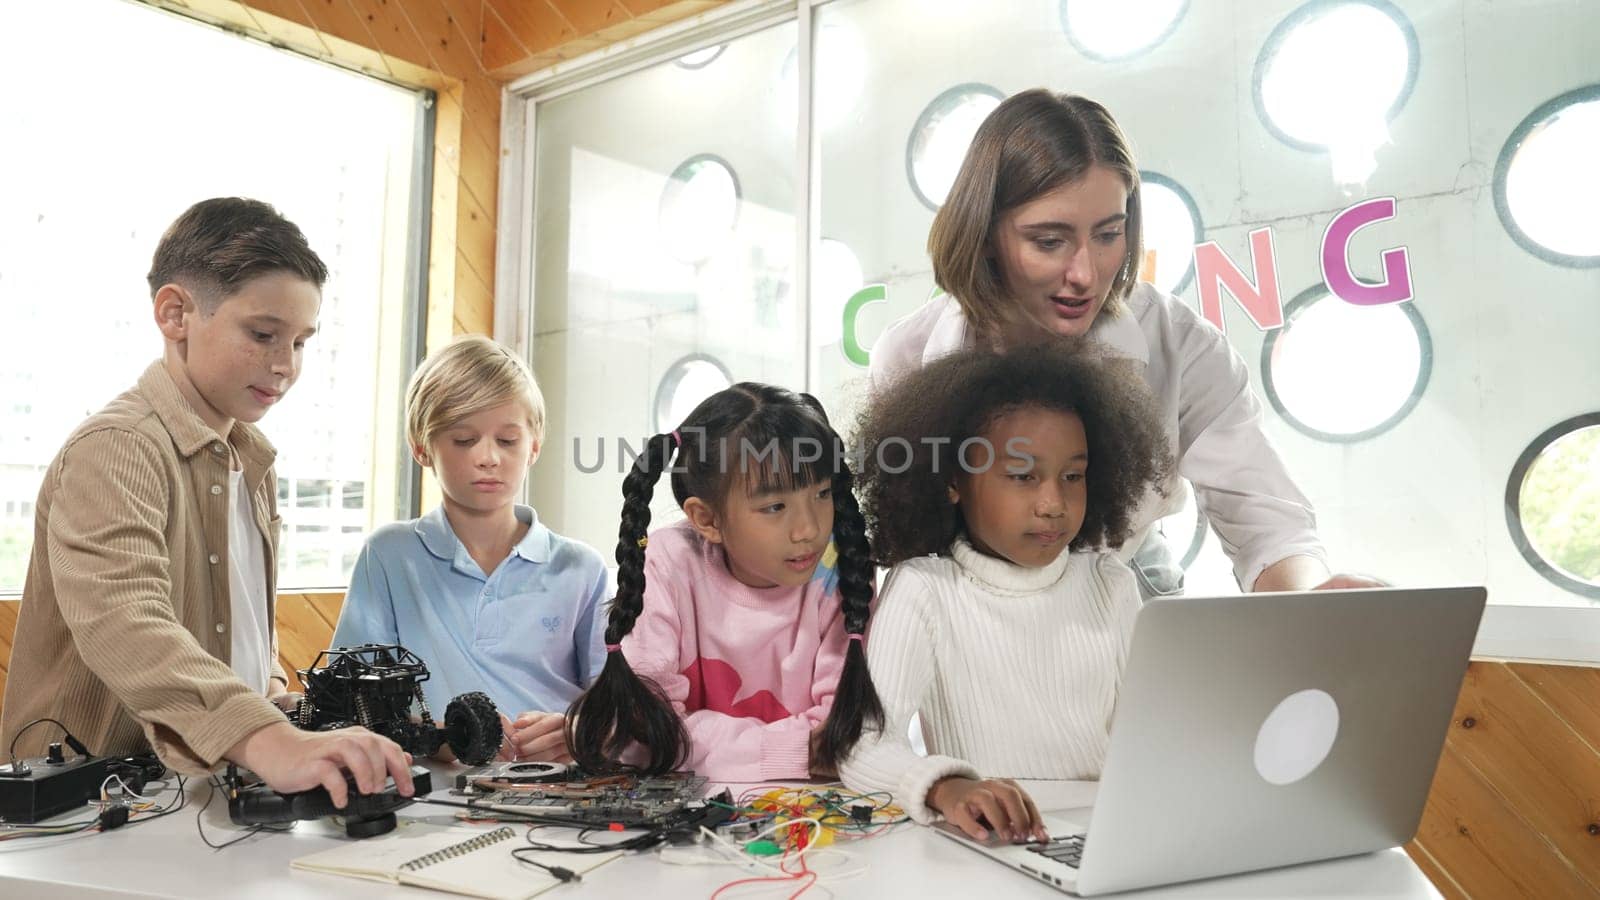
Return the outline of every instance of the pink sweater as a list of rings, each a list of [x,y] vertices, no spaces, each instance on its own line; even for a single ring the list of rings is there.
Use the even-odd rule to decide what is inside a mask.
[[[809,778],[809,735],[828,715],[847,646],[831,546],[808,584],[800,587],[759,589],[742,584],[729,572],[721,546],[702,541],[686,520],[652,532],[646,552],[644,610],[622,646],[631,668],[661,685],[684,720],[692,744],[686,766],[714,781],[741,782]]]

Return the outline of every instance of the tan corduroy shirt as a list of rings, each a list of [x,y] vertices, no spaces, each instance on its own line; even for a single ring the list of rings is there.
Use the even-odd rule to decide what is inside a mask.
[[[96,755],[127,754],[152,746],[169,766],[194,773],[216,764],[228,748],[262,726],[287,720],[282,712],[236,677],[229,664],[232,645],[228,558],[229,446],[237,453],[265,544],[266,597],[273,598],[279,518],[276,512],[275,451],[255,427],[236,422],[226,443],[193,410],[159,360],[147,369],[136,386],[77,427],[46,471],[37,502],[34,542],[14,642],[0,725],[0,746],[9,746],[19,729],[38,717],[56,717]],[[18,756],[41,755],[47,742],[60,739],[59,729],[43,723],[28,730],[17,745]],[[276,653],[275,613],[269,608],[273,677],[284,678]]]

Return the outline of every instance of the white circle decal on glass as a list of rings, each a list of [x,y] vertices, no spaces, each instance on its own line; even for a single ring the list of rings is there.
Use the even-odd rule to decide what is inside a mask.
[[[1388,121],[1408,95],[1416,72],[1417,36],[1402,12],[1387,0],[1357,0],[1353,2],[1309,2],[1287,17],[1270,35],[1257,61],[1254,89],[1258,107],[1270,129],[1287,142],[1304,149],[1328,148],[1336,181],[1347,184],[1363,182],[1376,169],[1375,151],[1389,140]]]
[[[1187,191],[1171,179],[1153,172],[1141,172],[1141,213],[1146,263],[1153,253],[1155,288],[1167,293],[1176,293],[1186,287],[1193,274],[1193,250],[1201,235],[1202,228],[1194,201]]]
[[[717,45],[686,54],[677,59],[676,63],[679,67],[687,69],[699,69],[708,65],[724,52],[726,45]]]
[[[685,160],[668,178],[659,203],[658,214],[659,230],[668,254],[683,262],[693,264],[704,262],[723,246],[732,233],[737,220],[740,198],[739,183],[730,167],[722,160],[707,153]]]
[[[1063,0],[1061,11],[1062,25],[1070,40],[1089,56],[1104,61],[1120,60],[1136,56],[1160,43],[1175,27],[1186,9],[1188,0]]]
[[[961,167],[978,128],[1004,98],[998,89],[983,84],[964,84],[950,89],[936,97],[921,113],[909,139],[908,152],[908,172],[914,193],[930,209],[937,209],[944,201]]]
[[[1505,209],[1523,236],[1563,264],[1600,265],[1600,222],[1594,211],[1600,200],[1600,176],[1594,164],[1596,148],[1600,146],[1600,88],[1592,87],[1574,93],[1590,99],[1576,99],[1530,124],[1526,120],[1501,156],[1510,155],[1500,165]]]
[[[812,343],[817,347],[839,342],[842,337],[843,312],[848,301],[863,285],[864,279],[862,267],[854,252],[844,243],[833,239],[823,238],[813,264],[814,277],[812,299]]]
[[[1410,304],[1358,306],[1342,302],[1319,287],[1304,300],[1297,298],[1285,308],[1285,326],[1271,334],[1262,372],[1270,400],[1299,429],[1321,440],[1363,439],[1394,425],[1410,411],[1426,384],[1431,361],[1417,310]],[[1362,364],[1351,366],[1351,347],[1361,347]]]
[[[678,427],[703,400],[733,384],[732,376],[721,362],[705,354],[695,354],[679,360],[670,366],[657,388],[655,427],[658,432],[666,432]]]
[[[1268,715],[1258,732],[1254,750],[1254,762],[1257,772],[1269,783],[1281,786],[1294,783],[1308,776],[1327,758],[1337,736],[1340,716],[1337,704],[1329,694],[1317,689],[1307,689],[1288,696]]]

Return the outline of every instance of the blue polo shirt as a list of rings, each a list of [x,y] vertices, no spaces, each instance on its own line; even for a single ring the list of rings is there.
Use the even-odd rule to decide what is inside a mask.
[[[598,552],[585,544],[557,535],[538,522],[533,508],[517,505],[514,514],[531,528],[506,559],[487,577],[453,532],[442,506],[419,519],[382,526],[368,538],[359,557],[332,642],[336,648],[370,643],[398,643],[422,658],[431,675],[422,686],[433,718],[442,724],[448,701],[468,691],[485,691],[502,713],[512,718],[526,711],[562,712],[598,674],[606,659],[603,644],[609,577]]]

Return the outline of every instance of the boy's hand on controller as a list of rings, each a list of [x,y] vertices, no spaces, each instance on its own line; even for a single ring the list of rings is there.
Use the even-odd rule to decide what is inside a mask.
[[[393,741],[357,726],[322,732],[307,732],[285,722],[257,729],[228,751],[227,758],[253,772],[275,791],[287,794],[324,786],[336,808],[344,808],[348,801],[348,787],[344,772],[348,771],[359,793],[370,794],[381,792],[390,776],[402,796],[412,796],[414,788],[409,769],[410,757]]]

